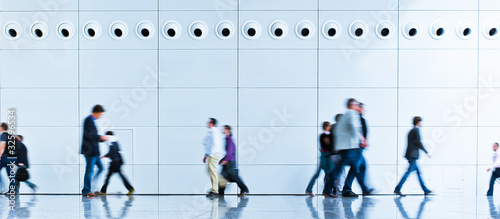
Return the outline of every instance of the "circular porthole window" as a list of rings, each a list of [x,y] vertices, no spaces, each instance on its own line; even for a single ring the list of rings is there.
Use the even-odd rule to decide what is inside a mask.
[[[120,40],[118,39],[123,39],[127,36],[128,32],[128,28],[126,24],[124,22],[120,21],[116,21],[110,25],[109,32],[110,36],[115,39]]]
[[[216,26],[216,35],[221,39],[227,39],[231,38],[234,34],[234,29],[233,24],[229,21],[220,21]]]
[[[254,39],[259,37],[261,32],[261,27],[259,23],[255,21],[251,20],[252,21],[247,21],[242,27],[243,36],[248,39]]]
[[[269,27],[269,32],[270,36],[274,39],[283,39],[288,33],[288,28],[285,22],[281,21],[273,21]]]
[[[30,31],[33,38],[40,40],[41,40],[47,37],[49,32],[48,28],[46,24],[42,22],[37,22],[33,24],[30,29],[32,30]]]
[[[163,29],[162,33],[166,39],[174,39],[178,38],[181,34],[181,27],[179,23],[175,21],[167,21],[163,26],[162,31]]]
[[[484,25],[483,30],[483,35],[488,39],[492,40],[498,38],[500,29],[498,28],[500,28],[498,24],[499,23],[493,22],[488,22]]]
[[[341,27],[339,23],[338,25],[338,22],[331,20],[325,23],[322,28],[322,33],[325,38],[330,39],[334,39],[338,37],[341,33]]]
[[[190,25],[189,32],[190,36],[194,39],[198,39],[197,40],[205,38],[207,34],[207,26],[204,22],[200,21],[195,21]]]
[[[147,21],[142,21],[138,23],[136,27],[136,35],[141,39],[149,39],[153,37],[154,33],[154,26],[151,22]]]
[[[84,36],[88,39],[98,39],[101,34],[101,28],[100,24],[94,21],[90,21],[86,23],[83,28],[83,32]]]
[[[381,39],[388,39],[392,37],[394,33],[394,25],[389,21],[382,21],[378,23],[375,29],[377,37]]]
[[[463,21],[459,23],[456,28],[456,34],[457,34],[459,38],[464,39],[470,39],[472,36],[473,27],[472,22],[468,21]]]
[[[63,22],[61,22],[57,27],[57,33],[58,37],[64,40],[66,40],[70,39],[74,36],[75,30],[75,29],[72,23],[65,21]]]
[[[300,38],[303,39],[307,39],[311,38],[314,34],[314,26],[312,22],[307,20],[303,20],[303,21],[298,22],[295,28],[296,35]]]
[[[368,25],[363,21],[359,21],[359,20],[351,23],[349,27],[349,35],[354,39],[361,39],[365,38],[368,34]]]
[[[430,25],[429,30],[429,34],[430,34],[432,38],[439,40],[444,38],[447,32],[447,26],[445,22],[443,21],[436,21]]]
[[[21,37],[22,33],[22,28],[20,24],[16,22],[12,21],[6,24],[4,28],[4,34],[8,39],[15,40]]]
[[[420,25],[418,22],[414,21],[410,21],[406,23],[403,26],[402,30],[405,37],[406,38],[412,40],[417,38],[420,33]]]

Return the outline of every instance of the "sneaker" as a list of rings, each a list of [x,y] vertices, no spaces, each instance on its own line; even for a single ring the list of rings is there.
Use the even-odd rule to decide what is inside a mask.
[[[99,196],[91,192],[90,193],[82,194],[83,196],[90,197],[95,197]]]
[[[367,190],[369,191],[363,192],[363,196],[368,196],[372,195],[372,194],[374,190],[373,188],[369,189]]]
[[[398,195],[402,197],[407,196],[403,194],[398,190],[394,190],[394,192],[397,196]]]
[[[431,195],[432,191],[430,190],[426,191],[424,193],[425,196],[430,195]]]
[[[348,192],[344,193],[341,195],[344,197],[358,197],[358,195],[351,191]]]
[[[238,197],[244,197],[249,194],[247,193],[249,192],[240,192],[242,193],[238,194]]]
[[[329,194],[323,193],[322,195],[327,198],[336,198],[337,196],[333,194]]]
[[[217,197],[220,195],[218,193],[210,192],[205,196],[210,197]]]
[[[30,187],[33,191],[33,193],[36,193],[38,189],[38,186],[36,185],[34,185]]]
[[[132,188],[132,189],[129,190],[127,194],[128,195],[132,195],[135,191],[136,190]]]
[[[306,192],[305,194],[311,197],[312,197],[316,196],[311,192]]]

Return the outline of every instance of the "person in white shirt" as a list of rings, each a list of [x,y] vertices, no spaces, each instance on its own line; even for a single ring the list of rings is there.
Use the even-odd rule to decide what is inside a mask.
[[[211,180],[212,187],[211,191],[207,195],[207,197],[214,197],[218,196],[218,164],[223,155],[224,155],[223,140],[222,134],[220,130],[216,128],[217,120],[213,118],[210,118],[208,124],[208,130],[206,136],[204,137],[203,144],[205,147],[205,155],[203,159],[203,163],[208,163],[208,168]]]
[[[494,152],[493,157],[493,163],[492,167],[488,168],[487,172],[492,171],[492,173],[490,181],[489,188],[487,192],[487,196],[493,196],[493,189],[496,179],[500,177],[500,154],[499,156],[500,151],[498,150],[499,146],[499,144],[498,143],[494,143],[493,148]]]

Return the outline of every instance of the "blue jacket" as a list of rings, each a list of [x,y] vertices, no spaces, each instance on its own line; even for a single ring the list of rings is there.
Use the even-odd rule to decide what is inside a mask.
[[[99,156],[100,154],[99,147],[99,143],[101,140],[99,134],[98,136],[98,131],[94,121],[93,120],[91,115],[90,115],[84,120],[83,135],[81,153],[82,154],[86,156]]]

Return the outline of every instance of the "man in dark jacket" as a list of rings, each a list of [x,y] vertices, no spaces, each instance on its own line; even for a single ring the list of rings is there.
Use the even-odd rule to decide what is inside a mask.
[[[29,168],[29,163],[27,153],[27,149],[24,143],[23,144],[23,139],[24,139],[22,135],[17,135],[16,138],[16,150],[17,164],[19,169],[25,168]],[[38,187],[33,183],[28,180],[26,180],[22,182],[25,182],[33,191],[35,193]],[[20,181],[16,180],[16,185],[15,190],[17,195],[19,193],[20,185]]]
[[[422,150],[430,157],[429,153],[427,151],[424,147],[421,141],[420,132],[419,128],[421,125],[422,117],[416,116],[413,120],[414,128],[409,132],[408,137],[407,148],[405,158],[408,159],[409,167],[407,171],[402,178],[399,184],[395,187],[394,193],[401,196],[405,196],[401,193],[401,189],[407,178],[412,171],[416,171],[421,186],[426,196],[432,192],[425,185],[423,179],[421,178],[420,171],[416,162],[419,158],[419,150]]]
[[[91,181],[93,174],[95,164],[99,169],[98,175],[102,172],[103,168],[100,159],[99,142],[108,140],[106,136],[99,136],[97,128],[94,121],[100,118],[104,112],[103,106],[99,105],[95,105],[92,111],[92,114],[87,117],[84,122],[83,133],[81,152],[85,157],[86,161],[86,167],[84,179],[84,186],[82,190],[82,195],[87,196],[98,196],[91,192]]]

